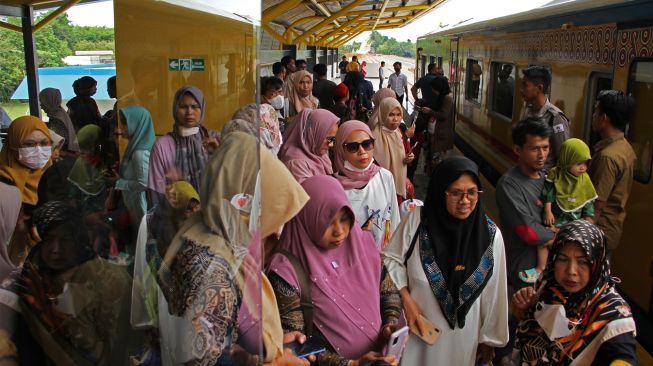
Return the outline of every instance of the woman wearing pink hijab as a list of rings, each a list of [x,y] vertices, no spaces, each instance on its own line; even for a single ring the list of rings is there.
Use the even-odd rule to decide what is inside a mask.
[[[399,320],[401,305],[396,288],[383,269],[379,252],[370,234],[361,230],[353,215],[352,209],[339,182],[331,176],[316,176],[306,180],[301,186],[311,198],[298,214],[284,226],[277,254],[273,255],[269,268],[269,278],[275,291],[281,316],[284,332],[297,331],[321,340],[328,351],[318,355],[318,365],[364,365],[376,361],[383,361],[396,365],[397,361],[394,356],[383,357],[376,347],[386,342]],[[302,291],[309,291],[312,304],[312,320],[306,319],[300,301]],[[288,258],[294,258],[296,268]],[[305,277],[307,285],[301,285]]]
[[[357,221],[364,225],[363,229],[372,232],[378,249],[383,249],[389,241],[391,235],[399,224],[400,218],[395,186],[392,173],[386,169],[374,164],[374,138],[372,132],[363,121],[352,120],[344,123],[340,126],[336,135],[335,154],[336,177],[343,187],[350,203]]]
[[[292,74],[289,79],[290,84],[287,89],[288,93],[287,97],[289,101],[289,109],[288,114],[289,122],[293,122],[296,116],[305,109],[317,109],[319,106],[319,100],[312,95],[313,81],[312,75],[308,71],[300,70]]]
[[[328,155],[329,146],[333,145],[338,126],[339,118],[330,111],[322,109],[304,109],[297,117],[297,121],[286,128],[284,135],[284,142],[279,152],[278,156],[299,183],[312,176],[319,175],[333,175],[332,163]]]

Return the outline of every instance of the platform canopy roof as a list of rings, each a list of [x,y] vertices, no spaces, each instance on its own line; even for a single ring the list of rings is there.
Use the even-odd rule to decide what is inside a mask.
[[[302,44],[316,46],[339,47],[355,37],[365,31],[399,28],[411,22],[442,4],[446,0],[263,0],[262,5],[263,10],[261,23],[264,30],[282,44]]]

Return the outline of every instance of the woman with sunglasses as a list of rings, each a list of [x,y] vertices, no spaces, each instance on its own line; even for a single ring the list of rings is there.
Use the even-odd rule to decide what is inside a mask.
[[[414,153],[406,154],[404,148],[402,137],[399,127],[403,117],[402,107],[395,97],[387,97],[381,100],[380,105],[377,123],[374,125],[373,134],[375,141],[374,153],[379,165],[387,169],[393,174],[395,186],[400,203],[406,196],[407,174],[407,165],[411,163],[414,159]]]
[[[396,229],[400,219],[395,186],[392,173],[386,169],[374,164],[374,140],[373,135],[366,123],[355,120],[344,122],[340,127],[336,135],[335,150],[335,157],[336,177],[343,187],[353,210],[356,220],[364,229],[372,232],[378,249],[383,249],[389,241],[392,232]]]
[[[305,109],[300,112],[296,121],[288,126],[285,131],[282,145],[278,155],[279,159],[285,164],[297,181],[301,183],[308,178],[317,175],[333,175],[332,163],[328,155],[329,147],[333,145],[338,127],[339,118],[330,111],[322,109]]]
[[[493,348],[505,345],[508,340],[508,314],[507,281],[503,239],[500,230],[485,214],[480,200],[481,184],[477,165],[467,158],[458,156],[446,159],[435,168],[430,180],[424,207],[417,208],[404,217],[383,254],[386,267],[400,292],[408,325],[414,330],[407,344],[402,362],[407,365],[452,365],[471,366],[477,362],[486,363],[491,361],[494,353]],[[440,329],[440,337],[431,347],[418,337],[430,328],[427,320]]]

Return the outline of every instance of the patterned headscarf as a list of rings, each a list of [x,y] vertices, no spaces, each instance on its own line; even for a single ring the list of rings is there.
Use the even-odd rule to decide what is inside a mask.
[[[601,339],[610,331],[611,337],[636,330],[629,306],[616,291],[610,270],[605,235],[598,227],[585,220],[577,220],[564,225],[559,232],[549,254],[547,265],[537,285],[542,288],[538,303],[529,309],[517,332],[517,346],[520,350],[523,362],[535,362],[546,359],[554,365],[568,365],[582,353],[595,339]],[[576,293],[568,293],[556,280],[554,274],[555,262],[562,248],[569,243],[576,243],[581,247],[587,258],[590,270],[589,281],[586,287]],[[535,318],[535,312],[544,305],[563,305],[572,332],[569,335],[552,341]],[[590,364],[593,356],[587,362],[581,364]]]
[[[256,104],[249,104],[236,111],[229,122],[223,127],[222,136],[232,131],[239,130],[253,135],[275,155],[278,153],[282,142],[282,138],[279,126],[278,117],[274,108],[268,104],[261,104],[258,109]],[[257,109],[259,114],[257,117]]]

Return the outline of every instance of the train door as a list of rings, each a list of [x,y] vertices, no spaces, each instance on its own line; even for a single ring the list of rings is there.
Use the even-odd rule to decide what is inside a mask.
[[[600,136],[597,133],[593,132],[591,126],[595,100],[600,91],[612,89],[612,74],[603,72],[594,72],[590,74],[588,84],[588,93],[586,97],[585,120],[583,130],[583,139],[588,142],[588,146],[593,146],[600,140]]]
[[[460,71],[458,65],[459,65],[458,54],[458,37],[450,40],[450,67],[449,78],[451,89],[452,95],[454,99],[454,115],[457,115],[458,96],[459,82],[459,75]]]

